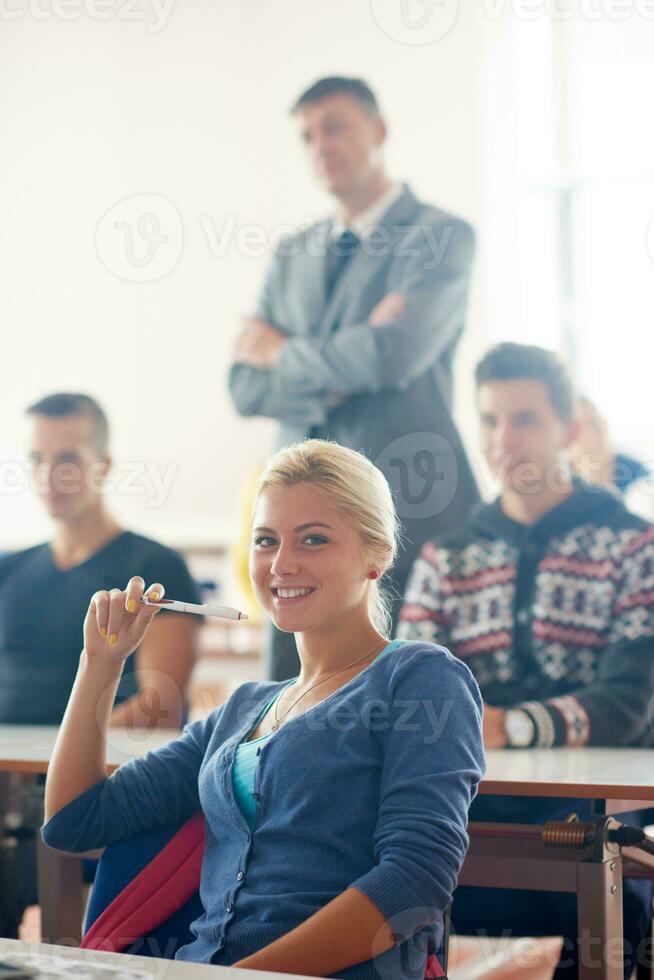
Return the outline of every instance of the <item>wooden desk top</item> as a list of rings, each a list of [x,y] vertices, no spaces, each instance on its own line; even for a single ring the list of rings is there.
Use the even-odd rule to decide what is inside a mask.
[[[91,961],[99,966],[107,965],[118,967],[130,975],[148,980],[231,980],[265,980],[266,976],[272,980],[304,980],[296,976],[262,971],[246,970],[180,961],[88,950],[63,946],[20,942],[16,940],[0,939],[0,961],[4,961],[6,956],[9,963],[12,954],[21,951],[36,957],[41,956],[51,961],[54,957],[58,962],[64,959]],[[112,974],[108,972],[106,980],[113,980]]]
[[[0,725],[0,771],[43,774],[47,772],[47,766],[53,752],[58,726]],[[132,758],[145,755],[147,751],[160,747],[178,736],[179,731],[169,729],[134,731],[117,728],[108,730],[108,769],[113,772],[120,765]]]
[[[487,773],[480,787],[480,793],[520,796],[535,796],[648,801],[654,801],[654,749],[624,748],[554,748],[556,749],[490,750],[487,754]]]
[[[570,748],[555,749],[492,750],[487,753],[488,769],[480,788],[481,793],[520,796],[536,796],[650,801],[654,804],[654,749]],[[57,727],[17,726],[0,725],[0,771],[31,773],[46,773],[57,733]],[[111,771],[131,758],[144,756],[147,751],[162,746],[179,734],[176,730],[161,730],[134,732],[121,729],[109,729],[108,765]]]

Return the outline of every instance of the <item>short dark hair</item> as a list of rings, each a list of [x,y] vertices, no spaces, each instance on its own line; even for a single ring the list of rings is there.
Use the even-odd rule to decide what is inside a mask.
[[[350,96],[360,103],[363,107],[373,114],[380,115],[380,109],[376,96],[368,84],[362,79],[339,76],[331,76],[320,79],[303,92],[291,108],[291,114],[295,114],[303,106],[313,104],[329,96],[336,94],[345,94]]]
[[[47,396],[30,405],[26,410],[27,415],[40,415],[50,418],[61,418],[73,416],[82,416],[91,419],[93,440],[97,451],[100,456],[105,455],[108,449],[109,435],[109,425],[105,413],[97,401],[88,395],[75,393],[56,393]]]
[[[560,419],[566,423],[570,421],[574,413],[574,392],[571,376],[563,361],[556,353],[534,345],[526,345],[510,342],[505,342],[492,347],[476,366],[475,377],[477,389],[485,382],[492,381],[526,379],[539,381],[546,387],[551,404]]]

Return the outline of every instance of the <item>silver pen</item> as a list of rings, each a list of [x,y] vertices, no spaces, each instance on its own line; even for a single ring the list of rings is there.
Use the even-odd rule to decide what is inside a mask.
[[[219,605],[207,604],[199,604],[164,598],[154,601],[151,600],[145,595],[140,598],[140,602],[145,605],[162,607],[171,611],[188,613],[232,620],[248,620],[248,615],[234,608]]]

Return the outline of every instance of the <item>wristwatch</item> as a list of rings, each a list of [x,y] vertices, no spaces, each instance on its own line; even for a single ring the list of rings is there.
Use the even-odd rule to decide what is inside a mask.
[[[506,710],[504,717],[504,726],[508,741],[508,744],[512,747],[527,747],[531,745],[534,739],[535,733],[535,728],[534,723],[529,714],[525,710],[518,708]]]

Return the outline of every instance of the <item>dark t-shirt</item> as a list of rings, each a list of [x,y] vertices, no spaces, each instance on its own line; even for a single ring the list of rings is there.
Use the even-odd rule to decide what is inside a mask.
[[[83,642],[82,626],[91,597],[96,591],[125,586],[133,575],[142,575],[147,587],[155,582],[163,583],[168,597],[185,601],[200,602],[198,590],[180,554],[154,541],[131,532],[123,532],[80,565],[62,571],[56,567],[49,544],[40,545],[0,559],[0,724],[60,724],[77,670]],[[118,703],[136,694],[135,653],[127,661],[116,699]],[[162,610],[160,616],[173,614]]]

